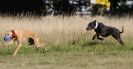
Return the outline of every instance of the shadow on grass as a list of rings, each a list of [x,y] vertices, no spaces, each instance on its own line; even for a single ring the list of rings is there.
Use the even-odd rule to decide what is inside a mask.
[[[98,46],[98,45],[101,46],[115,46],[116,44],[112,42],[102,41],[96,40],[98,41],[92,40],[91,41],[87,41],[82,44],[83,49],[85,47]]]
[[[97,41],[87,41],[82,44],[82,48],[94,46],[96,46],[100,43]]]

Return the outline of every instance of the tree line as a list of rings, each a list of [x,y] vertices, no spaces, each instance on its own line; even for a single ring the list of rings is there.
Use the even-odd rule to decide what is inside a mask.
[[[100,7],[101,9],[101,5],[97,5],[92,8],[91,5],[90,0],[0,0],[0,12],[1,14],[5,13],[8,14],[12,14],[14,15],[23,13],[25,14],[29,13],[29,14],[46,15],[72,15],[79,14],[83,15],[84,14],[86,15],[91,14],[92,16],[92,13],[97,15],[97,14],[99,10]],[[133,12],[133,1],[127,0],[109,0],[110,4],[111,2],[110,10],[106,12],[103,13],[105,13],[114,15],[118,14],[122,15],[123,14],[131,14],[132,16]]]

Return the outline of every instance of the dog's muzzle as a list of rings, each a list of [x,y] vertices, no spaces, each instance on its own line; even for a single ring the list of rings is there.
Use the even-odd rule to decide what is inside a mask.
[[[90,29],[86,28],[87,31]]]
[[[92,29],[87,27],[86,30],[88,31]]]

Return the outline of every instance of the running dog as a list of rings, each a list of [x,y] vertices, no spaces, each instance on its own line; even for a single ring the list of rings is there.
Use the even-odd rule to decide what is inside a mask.
[[[105,37],[109,37],[107,36],[111,35],[122,45],[124,45],[123,41],[121,39],[120,34],[123,33],[123,29],[124,29],[122,26],[122,31],[121,32],[117,29],[113,27],[107,26],[102,23],[98,22],[95,20],[91,22],[90,22],[87,27],[86,30],[88,31],[94,29],[94,31],[97,33],[93,36],[92,40],[94,40],[97,36],[97,39],[102,40],[104,39],[99,37],[100,36]]]
[[[17,46],[15,51],[13,55],[13,56],[17,56],[16,55],[18,51],[21,47],[22,46],[22,42],[27,41],[29,45],[33,45],[34,44],[37,49],[43,47],[42,45],[41,47],[40,39],[37,33],[31,32],[33,31],[21,30],[11,30],[7,31],[4,37],[4,42],[5,40],[4,45],[5,46],[7,46],[14,43],[15,42],[17,42]],[[44,47],[44,48],[46,51],[48,50]]]

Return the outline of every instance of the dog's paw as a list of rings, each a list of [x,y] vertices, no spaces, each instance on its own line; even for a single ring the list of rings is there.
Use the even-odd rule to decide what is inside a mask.
[[[93,41],[95,38],[92,38]]]
[[[94,40],[96,38],[94,37],[91,39]]]

